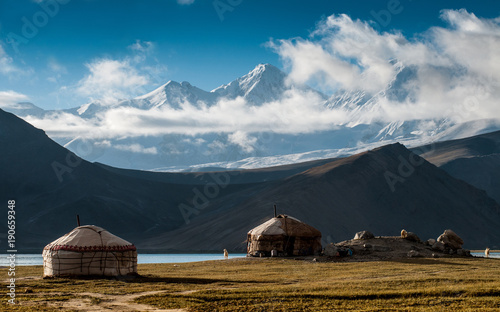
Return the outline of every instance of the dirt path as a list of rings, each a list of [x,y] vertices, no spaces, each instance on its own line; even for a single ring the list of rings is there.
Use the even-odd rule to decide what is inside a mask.
[[[71,299],[65,302],[58,303],[57,306],[67,309],[81,311],[104,311],[108,310],[113,311],[122,311],[126,312],[139,311],[148,311],[171,312],[185,312],[185,309],[159,309],[152,306],[133,302],[134,299],[143,296],[152,295],[167,292],[165,291],[149,291],[145,292],[122,295],[108,295],[96,293],[79,293],[79,295],[91,297],[92,298],[85,298]]]
[[[66,309],[81,311],[106,311],[104,310],[129,312],[136,311],[146,311],[169,312],[186,312],[186,309],[159,309],[149,305],[136,303],[132,300],[142,296],[153,295],[163,293],[171,293],[167,291],[163,290],[161,291],[152,291],[122,295],[110,295],[95,293],[79,293],[80,296],[87,296],[92,298],[85,298],[71,299],[65,302],[59,303],[56,306]],[[186,290],[188,291],[176,292],[176,294],[184,295],[197,292],[200,290]],[[226,288],[219,288],[222,289],[237,289],[233,287],[228,287]],[[93,298],[97,298],[93,300],[98,300],[101,302],[92,302]]]

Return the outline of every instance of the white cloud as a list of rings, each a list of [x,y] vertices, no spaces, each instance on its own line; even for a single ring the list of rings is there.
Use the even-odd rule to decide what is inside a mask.
[[[22,75],[20,76],[23,76],[33,72],[32,71],[31,69],[22,69],[14,64],[14,62],[13,58],[8,55],[3,48],[1,44],[0,46],[0,74],[2,74],[10,77]]]
[[[92,99],[99,99],[106,104],[114,103],[118,99],[123,99],[132,95],[136,89],[149,83],[147,76],[140,73],[127,60],[121,61],[109,59],[97,59],[90,63],[86,64],[86,66],[90,72],[86,77],[79,81],[78,86],[76,90],[79,95],[89,97]]]
[[[252,106],[240,97],[233,100],[223,99],[213,106],[200,105],[199,107],[186,103],[179,109],[164,107],[157,109],[146,110],[130,107],[119,107],[107,110],[102,117],[102,127],[115,135],[133,136],[140,135],[157,135],[169,133],[174,133],[194,135],[208,133],[219,132],[232,133],[238,130],[244,131],[232,137],[233,142],[243,147],[251,143],[251,139],[244,137],[243,133],[270,131],[280,133],[302,133],[330,129],[337,122],[345,120],[345,113],[325,109],[318,95],[312,92],[293,90],[286,93],[283,99],[267,103],[260,106]]]
[[[49,69],[51,71],[58,74],[67,74],[67,70],[65,66],[59,63],[56,59],[52,58],[51,58],[48,63],[47,66]]]
[[[136,42],[128,47],[130,50],[139,52],[143,53],[147,53],[152,51],[155,47],[155,45],[154,43],[150,41],[146,41],[136,40]]]
[[[124,106],[109,108],[92,119],[85,119],[72,114],[59,112],[48,116],[44,119],[27,118],[27,121],[45,130],[53,137],[59,137],[80,136],[84,138],[115,138],[171,134],[183,134],[194,135],[210,133],[233,133],[229,140],[245,149],[250,149],[255,139],[246,134],[264,131],[280,133],[303,133],[330,129],[347,118],[343,112],[325,109],[316,93],[295,90],[287,91],[282,100],[266,103],[260,106],[253,106],[240,97],[233,100],[222,99],[213,106],[202,105],[196,106],[186,103],[179,109],[167,107],[144,110],[139,108]]]
[[[127,47],[132,53],[132,55],[128,58],[130,58],[130,62],[135,64],[138,65],[145,62],[147,58],[151,56],[155,50],[156,46],[154,42],[149,41],[135,40],[137,41],[133,44],[132,44]]]
[[[72,137],[91,138],[101,138],[107,136],[104,129],[100,129],[100,122],[95,119],[87,119],[87,120],[69,113],[63,112],[54,112],[51,114],[46,114],[42,119],[32,116],[28,116],[23,119],[38,128],[40,128],[47,132],[52,137],[61,137],[68,138]]]
[[[52,58],[47,62],[47,67],[50,73],[47,79],[49,81],[56,84],[61,80],[62,76],[67,74],[68,72],[66,67],[58,62],[56,59]]]
[[[116,149],[126,151],[130,151],[135,153],[148,154],[152,154],[154,155],[158,153],[157,148],[155,147],[146,148],[143,146],[139,144],[132,144],[128,145],[121,144],[113,146]]]
[[[98,141],[94,142],[94,146],[95,145],[99,147],[110,148],[112,145],[111,141],[107,140],[101,140],[103,141]]]
[[[281,40],[277,49],[278,53],[291,65],[292,69],[289,77],[295,82],[302,84],[306,83],[313,79],[317,81],[320,85],[333,88],[353,85],[359,77],[360,73],[359,68],[349,62],[333,57],[320,46],[306,40],[299,40],[295,41]]]
[[[487,78],[500,79],[500,39],[500,27],[499,23],[492,20],[480,19],[473,14],[464,10],[456,11],[447,11],[442,11],[442,18],[452,26],[452,29],[438,28],[433,29],[433,34],[436,44],[454,63],[463,67],[468,70],[469,75],[478,75]]]
[[[127,53],[125,57],[117,59],[109,58],[97,58],[85,64],[88,73],[74,85],[64,85],[59,88],[59,92],[66,97],[76,95],[80,97],[79,103],[97,102],[104,105],[111,105],[115,104],[120,100],[132,98],[149,92],[152,88],[160,85],[165,82],[165,74],[167,71],[167,67],[159,63],[155,56],[155,42],[136,40],[133,44],[127,46]],[[55,75],[48,77],[51,82],[57,82],[61,76],[67,72],[66,68],[61,65],[54,60],[50,60],[48,67]]]
[[[240,146],[245,153],[249,153],[253,152],[255,148],[255,144],[257,143],[257,139],[258,138],[249,136],[247,133],[241,131],[237,131],[233,133],[228,135],[228,140],[229,142],[237,145]]]
[[[21,108],[18,103],[20,102],[24,102],[29,100],[29,96],[10,90],[6,91],[0,91],[0,108]]]
[[[290,78],[295,81],[301,83],[311,82],[317,84],[327,90],[346,89],[359,89],[371,92],[377,92],[386,86],[393,78],[396,71],[390,60],[397,60],[402,62],[406,65],[414,65],[419,64],[423,61],[428,64],[439,65],[446,63],[438,52],[421,42],[409,42],[401,33],[385,33],[381,34],[372,28],[368,22],[353,20],[345,14],[330,16],[319,24],[309,39],[300,39],[283,40],[269,43],[281,57],[287,66],[291,69]]]

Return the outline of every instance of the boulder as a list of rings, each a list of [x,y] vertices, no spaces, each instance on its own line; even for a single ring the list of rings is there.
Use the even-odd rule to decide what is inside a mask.
[[[444,231],[444,233],[439,236],[437,240],[438,242],[442,242],[445,246],[455,250],[460,249],[461,249],[463,244],[464,244],[463,240],[454,232],[449,229]]]
[[[421,256],[419,252],[415,250],[410,250],[407,254],[407,256],[411,258],[415,257],[419,257]]]
[[[332,243],[329,243],[324,249],[323,254],[330,257],[339,256],[338,248]]]
[[[406,234],[406,238],[405,236],[404,239],[415,242],[421,242],[420,238],[414,233],[412,232],[407,232]]]
[[[426,245],[431,246],[433,246],[436,242],[436,240],[432,238],[431,238],[426,241]]]
[[[433,250],[443,252],[445,249],[445,244],[442,242],[439,241],[435,242],[432,246],[432,248]]]
[[[402,229],[401,232],[401,238],[406,238],[407,236],[407,231],[404,229]]]
[[[363,240],[370,239],[374,238],[374,236],[371,232],[367,231],[360,231],[362,232],[357,232],[354,237],[354,240]]]

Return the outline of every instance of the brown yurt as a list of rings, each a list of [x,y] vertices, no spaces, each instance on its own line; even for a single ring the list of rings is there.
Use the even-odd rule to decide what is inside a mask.
[[[102,228],[92,225],[80,226],[56,240],[46,246],[43,251],[44,271],[44,277],[85,275],[106,276],[117,276],[135,274],[137,273],[137,253],[136,248],[133,244],[114,235]]]
[[[321,240],[321,232],[313,227],[295,218],[285,215],[279,215],[249,231],[247,237],[247,252],[249,256],[271,256],[271,254],[279,256],[302,256],[318,254],[322,251]]]

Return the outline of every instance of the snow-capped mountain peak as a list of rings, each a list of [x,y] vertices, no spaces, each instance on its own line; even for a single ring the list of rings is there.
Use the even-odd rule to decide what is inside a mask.
[[[239,86],[244,93],[244,96],[249,97],[253,100],[265,101],[270,99],[266,96],[272,95],[274,98],[276,93],[282,92],[286,87],[285,81],[286,79],[286,74],[272,65],[268,64],[259,64],[257,67],[246,75],[238,79]]]
[[[287,83],[287,74],[271,64],[260,64],[247,74],[225,85],[223,85],[211,91],[212,93],[216,94],[220,97],[231,98],[235,98],[239,96],[243,97],[249,102],[255,105],[260,105],[267,102],[278,100],[282,96],[285,91],[294,87],[306,90],[313,91],[322,97],[325,97],[322,94],[306,86],[295,86]]]
[[[223,85],[211,91],[212,93],[216,94],[220,97],[233,98],[240,96],[244,97],[254,104],[261,104],[267,101],[274,100],[281,95],[285,88],[285,84],[286,74],[277,68],[269,64],[260,64],[247,74],[225,85]]]
[[[247,74],[238,79],[241,85],[244,89],[248,90],[252,89],[255,85],[257,83],[264,81],[268,83],[275,83],[280,84],[284,82],[286,78],[286,74],[282,71],[276,67],[270,64],[259,64],[251,71]]]
[[[146,94],[133,99],[134,105],[144,109],[159,108],[166,105],[175,109],[179,109],[184,102],[188,102],[194,105],[200,102],[210,104],[214,102],[215,96],[211,93],[191,85],[190,83],[185,81],[180,83],[175,81],[170,80],[165,84]]]

